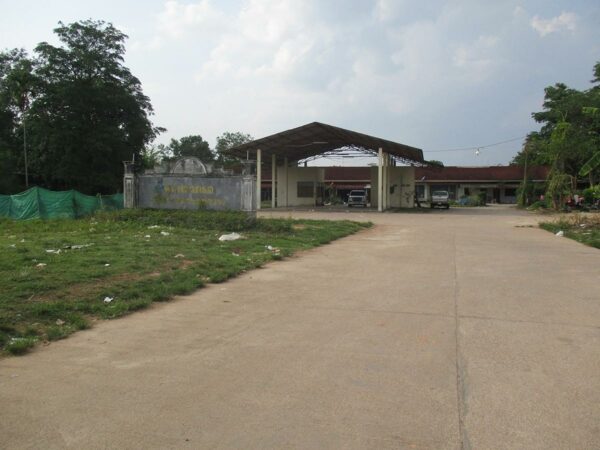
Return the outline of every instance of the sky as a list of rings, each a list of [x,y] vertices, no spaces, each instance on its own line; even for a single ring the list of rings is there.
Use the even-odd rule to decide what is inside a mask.
[[[106,20],[128,35],[124,64],[138,77],[154,108],[153,124],[168,129],[155,142],[168,143],[171,139],[199,133],[214,148],[217,136],[227,131],[240,131],[258,138],[314,121],[318,121],[421,148],[426,159],[441,160],[446,165],[473,166],[507,164],[520,149],[524,135],[540,127],[531,118],[532,112],[541,110],[545,87],[561,81],[576,89],[589,88],[594,64],[600,60],[600,3],[596,0],[565,1],[467,0],[417,2],[413,0],[189,0],[104,1],[64,0],[43,1],[25,0],[0,0],[0,50],[18,47],[32,51],[38,42],[58,43],[52,31],[60,21],[67,23],[90,18]],[[445,151],[464,147],[482,147],[477,156],[475,150]],[[484,146],[511,140],[505,144],[489,147]]]

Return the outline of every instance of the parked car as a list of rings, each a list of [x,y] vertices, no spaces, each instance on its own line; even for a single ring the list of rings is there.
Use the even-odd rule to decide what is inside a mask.
[[[365,207],[367,206],[367,194],[365,190],[352,190],[349,195],[348,198],[348,207],[351,207],[359,205]]]
[[[431,208],[433,208],[437,206],[444,207],[447,209],[449,208],[449,195],[448,191],[434,191],[431,196],[430,207]]]

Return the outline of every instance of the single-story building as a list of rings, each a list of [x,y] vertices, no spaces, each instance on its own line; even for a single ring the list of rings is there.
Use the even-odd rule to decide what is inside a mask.
[[[517,202],[517,190],[524,177],[523,167],[512,165],[507,166],[471,167],[439,167],[431,166],[415,168],[415,187],[418,198],[425,201],[431,196],[431,192],[438,190],[445,190],[449,192],[450,198],[454,200],[484,193],[487,203],[507,203],[511,204]],[[549,167],[541,166],[535,166],[528,169],[528,180],[535,183],[544,183],[549,173]]]
[[[434,190],[448,190],[451,199],[455,200],[485,192],[487,203],[501,203],[514,204],[517,200],[517,189],[523,178],[523,168],[519,166],[459,167],[441,167],[430,166],[409,168],[414,174],[414,189],[420,201],[426,201]],[[352,189],[371,189],[372,167],[349,167],[331,166],[331,167],[309,168],[318,171],[318,178],[322,186],[333,190],[335,195],[344,201]],[[535,183],[544,183],[550,168],[543,166],[536,166],[528,168],[528,180]],[[271,200],[271,173],[269,167],[263,172],[262,185],[263,200]]]

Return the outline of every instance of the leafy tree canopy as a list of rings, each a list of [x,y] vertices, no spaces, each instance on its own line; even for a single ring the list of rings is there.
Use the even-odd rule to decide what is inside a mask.
[[[513,163],[525,166],[525,160],[530,165],[550,165],[553,169],[553,174],[561,174],[561,180],[567,179],[563,175],[576,179],[583,166],[600,150],[600,115],[596,114],[600,106],[600,62],[594,66],[594,77],[591,88],[583,91],[570,88],[562,83],[558,83],[545,89],[545,96],[542,111],[533,113],[533,118],[542,125],[540,131],[529,134],[520,153],[515,156]],[[597,169],[588,173],[590,184],[594,183],[600,175]]]
[[[122,184],[122,161],[140,157],[143,150],[163,129],[154,127],[149,118],[153,111],[149,98],[143,93],[140,81],[123,65],[124,45],[127,36],[108,23],[102,21],[87,20],[65,25],[61,21],[55,31],[61,44],[57,47],[44,41],[36,46],[34,58],[29,58],[22,51],[14,50],[0,55],[0,92],[4,99],[0,104],[0,115],[7,114],[12,116],[12,137],[20,145],[11,147],[13,154],[19,154],[24,130],[26,130],[31,173],[35,182],[51,189],[77,189],[87,193],[106,193],[118,191]],[[6,125],[2,121],[0,135],[7,132]]]
[[[219,163],[226,167],[229,167],[236,164],[237,162],[236,158],[233,158],[224,154],[224,151],[237,146],[255,140],[250,134],[239,132],[225,132],[217,137],[216,150]]]
[[[168,151],[172,154],[174,158],[178,158],[186,156],[193,156],[198,158],[204,162],[211,162],[215,159],[215,155],[211,150],[209,144],[199,135],[192,135],[183,137],[178,140],[173,138],[167,147]]]

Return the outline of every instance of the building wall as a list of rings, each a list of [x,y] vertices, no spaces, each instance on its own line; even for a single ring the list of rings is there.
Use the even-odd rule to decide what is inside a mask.
[[[286,170],[284,166],[279,166],[277,169],[276,189],[277,195],[277,206],[281,207],[290,206],[314,206],[318,203],[320,191],[324,182],[324,168],[312,167],[287,167],[287,180],[286,177]],[[304,183],[313,185],[313,194],[309,197],[298,197],[298,183]]]
[[[152,174],[136,176],[137,201],[136,206],[143,208],[174,209],[204,209],[255,211],[255,181],[253,177],[246,176],[217,177],[186,175],[169,175]]]
[[[389,176],[388,185],[387,187],[389,195],[388,199],[389,207],[394,208],[414,208],[415,181],[414,167],[400,167],[388,166]],[[378,167],[371,167],[371,205],[375,208],[378,204]]]
[[[419,199],[423,201],[427,201],[431,198],[431,193],[436,190],[449,190],[451,195],[451,199],[457,201],[463,197],[476,195],[485,190],[486,194],[486,202],[491,203],[513,204],[517,202],[516,191],[518,187],[518,183],[497,183],[483,182],[479,183],[435,182],[430,183],[417,181],[416,186],[424,186],[417,191],[420,192]],[[499,195],[495,196],[495,189]]]

